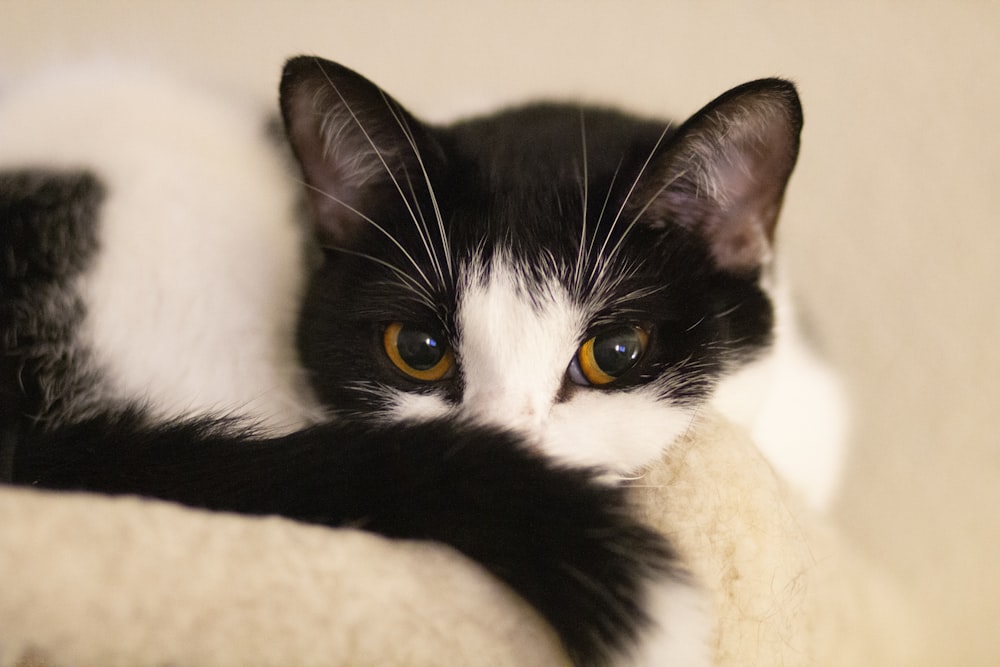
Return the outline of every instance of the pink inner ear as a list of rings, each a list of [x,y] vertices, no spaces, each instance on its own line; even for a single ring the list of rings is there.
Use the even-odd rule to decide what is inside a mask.
[[[647,191],[658,186],[662,191],[654,208],[657,214],[700,233],[707,241],[717,265],[723,269],[740,272],[757,269],[770,260],[770,248],[786,185],[796,160],[801,117],[797,97],[790,83],[766,80],[745,85],[720,97],[686,122],[661,158],[661,168],[655,172],[656,183],[647,185]]]
[[[431,157],[437,155],[437,147],[420,122],[377,86],[360,75],[337,64],[315,58],[295,58],[287,64],[281,87],[281,103],[288,135],[308,186],[306,192],[313,212],[317,235],[323,243],[341,248],[353,245],[362,229],[387,224],[385,220],[373,220],[377,209],[393,203],[408,209],[416,208],[430,185],[424,179],[410,180],[412,175],[422,175]]]
[[[320,239],[325,245],[348,246],[359,225],[363,223],[362,218],[355,212],[361,205],[355,173],[372,174],[372,166],[361,167],[359,153],[372,154],[369,146],[367,151],[358,142],[359,128],[349,126],[357,123],[343,106],[343,102],[327,80],[314,78],[288,86],[283,90],[287,131],[307,184],[307,196]]]
[[[713,255],[719,265],[726,268],[741,270],[751,269],[767,263],[770,259],[770,249],[783,197],[787,176],[787,158],[778,157],[774,148],[780,150],[781,142],[762,143],[757,139],[736,151],[735,160],[715,165],[718,188],[714,205],[709,206],[705,222],[705,231],[711,242]]]

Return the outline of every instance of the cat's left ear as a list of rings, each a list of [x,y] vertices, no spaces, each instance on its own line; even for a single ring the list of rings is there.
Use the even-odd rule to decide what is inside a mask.
[[[390,225],[395,216],[385,208],[409,210],[429,207],[429,182],[435,168],[442,160],[440,149],[421,123],[378,86],[359,74],[337,63],[310,56],[299,56],[285,64],[280,87],[280,102],[286,133],[303,172],[319,238],[324,245],[349,248],[365,229],[375,224]]]
[[[762,79],[734,88],[710,103],[681,126],[650,165],[650,171],[640,181],[633,201],[648,207],[647,212],[654,220],[670,221],[697,232],[706,240],[717,265],[726,271],[743,272],[756,270],[768,262],[775,229],[786,186],[797,158],[802,120],[802,111],[796,90],[790,82],[778,79]]]

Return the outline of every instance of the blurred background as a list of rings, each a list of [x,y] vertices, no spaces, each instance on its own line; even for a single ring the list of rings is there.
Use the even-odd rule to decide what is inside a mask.
[[[995,664],[1000,650],[1000,578],[996,566],[1000,551],[1000,156],[1000,2],[728,2],[697,0],[617,2],[510,0],[487,2],[271,2],[247,0],[78,1],[0,0],[0,96],[4,83],[53,64],[101,57],[162,66],[260,100],[273,100],[282,61],[292,54],[313,53],[344,62],[381,84],[419,115],[439,119],[529,97],[583,98],[681,119],[735,83],[776,74],[798,82],[806,113],[802,155],[786,200],[780,238],[783,252],[816,336],[847,378],[855,406],[854,445],[835,520],[860,548],[900,580],[932,617],[943,664]]]

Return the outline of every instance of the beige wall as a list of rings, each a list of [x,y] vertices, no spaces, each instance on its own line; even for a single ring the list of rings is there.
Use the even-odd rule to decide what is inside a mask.
[[[307,51],[343,61],[382,83],[416,111],[435,115],[533,95],[582,96],[658,113],[684,114],[741,80],[777,73],[799,82],[807,116],[803,153],[785,208],[784,249],[817,331],[848,375],[857,403],[857,442],[838,516],[847,530],[940,614],[941,636],[969,651],[960,664],[989,663],[1000,650],[1000,579],[994,563],[1000,553],[1000,167],[1000,2],[831,2],[825,3],[743,2],[464,2],[180,2],[0,0],[0,81],[50,62],[98,55],[162,63],[260,95],[272,95],[283,57]]]

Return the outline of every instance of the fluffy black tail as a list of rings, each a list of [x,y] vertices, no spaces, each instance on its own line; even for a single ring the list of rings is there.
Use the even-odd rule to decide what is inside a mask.
[[[598,483],[589,471],[559,467],[525,447],[514,434],[445,420],[387,428],[335,422],[274,439],[236,433],[225,422],[193,421],[148,427],[137,412],[101,416],[51,433],[36,433],[19,442],[13,466],[13,482],[40,487],[144,495],[208,509],[257,515],[272,514],[330,526],[350,524],[391,537],[434,540],[450,545],[486,567],[536,607],[555,628],[576,665],[599,665],[628,650],[648,620],[643,607],[643,589],[655,578],[671,576],[675,558],[664,540],[631,517],[623,490]]]

